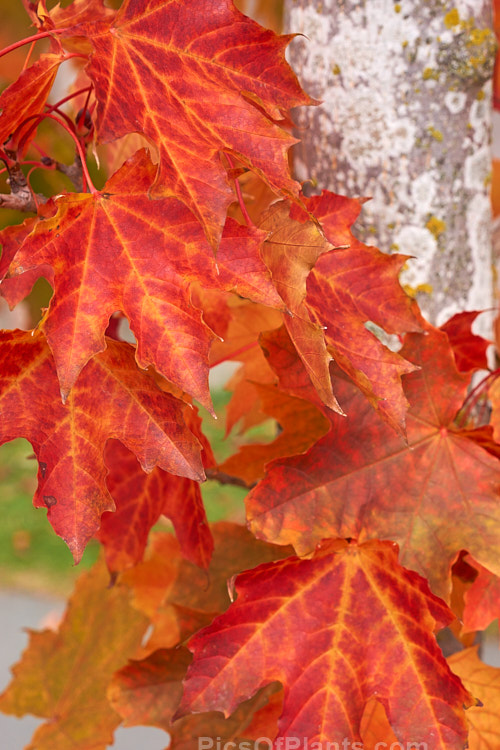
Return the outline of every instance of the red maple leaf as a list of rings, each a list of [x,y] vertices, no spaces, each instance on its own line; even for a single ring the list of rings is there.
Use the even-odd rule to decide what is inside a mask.
[[[405,256],[384,254],[374,247],[363,244],[352,235],[350,228],[361,211],[360,201],[324,191],[321,196],[316,196],[306,201],[307,208],[321,224],[327,238],[336,248],[319,259],[307,282],[307,301],[309,309],[314,312],[318,321],[325,326],[325,337],[334,360],[352,379],[382,416],[399,432],[404,433],[405,417],[408,406],[400,379],[415,368],[398,353],[390,350],[367,327],[367,323],[373,323],[388,335],[421,330],[418,309],[399,284],[398,275],[405,260]]]
[[[206,286],[227,289],[275,306],[283,306],[259,254],[262,233],[254,228],[241,226],[229,219],[216,261],[198,222],[185,205],[174,198],[151,201],[146,192],[156,169],[143,149],[126,163],[108,182],[103,191],[93,194],[70,194],[56,200],[57,213],[50,218],[37,222],[18,250],[11,265],[11,273],[21,273],[35,269],[42,274],[48,265],[53,269],[49,277],[55,291],[48,313],[42,325],[55,358],[63,396],[67,396],[80,371],[94,354],[105,349],[104,335],[111,313],[119,309],[126,315],[137,338],[137,361],[144,369],[151,364],[162,374],[209,408],[211,404],[208,388],[208,350],[214,334],[203,322],[201,312],[191,301],[190,283],[197,280]]]
[[[0,145],[6,143],[10,137],[15,136],[9,147],[16,152],[18,143],[23,139],[23,147],[21,154],[25,152],[30,142],[36,134],[36,127],[39,123],[37,116],[43,113],[45,104],[54,82],[59,66],[65,59],[65,55],[61,52],[43,55],[31,66],[24,70],[16,81],[3,91],[0,97]]]
[[[402,563],[428,577],[432,590],[446,598],[450,587],[450,568],[460,549],[468,549],[474,557],[494,572],[500,574],[497,550],[500,543],[500,507],[499,503],[500,471],[497,458],[484,448],[485,435],[482,429],[476,443],[474,431],[460,430],[453,421],[464,400],[471,376],[458,373],[446,334],[432,328],[425,334],[410,334],[402,354],[422,369],[404,377],[405,394],[411,404],[407,417],[407,443],[373,412],[365,398],[349,383],[335,378],[334,389],[348,414],[346,418],[331,416],[332,431],[312,447],[305,456],[276,461],[267,466],[267,475],[251,492],[246,500],[250,528],[260,537],[276,543],[292,544],[299,553],[310,552],[318,540],[331,536],[392,539],[400,545]]]
[[[185,695],[178,716],[190,711],[221,710],[227,715],[241,702],[272,681],[279,680],[284,686],[285,695],[278,738],[294,737],[313,742],[360,741],[359,730],[365,704],[373,694],[382,702],[399,741],[427,743],[428,750],[462,750],[467,733],[463,707],[475,702],[448,668],[432,632],[444,626],[455,617],[443,602],[431,594],[424,579],[398,565],[395,544],[372,542],[360,546],[340,540],[322,542],[312,559],[289,558],[245,572],[236,578],[237,599],[229,609],[187,643],[195,655],[185,681]]]
[[[486,353],[489,346],[490,342],[472,332],[472,325],[480,313],[480,311],[465,311],[454,315],[446,323],[441,326],[441,330],[446,332],[455,355],[458,370],[464,372],[477,369],[487,369],[488,365]]]
[[[198,482],[188,478],[176,476],[157,467],[148,475],[144,472],[134,454],[118,441],[108,441],[104,458],[109,471],[106,481],[108,489],[116,507],[115,512],[104,512],[98,536],[105,550],[106,560],[110,572],[118,572],[135,565],[142,560],[150,531],[162,514],[171,519],[185,557],[201,567],[207,567],[213,548],[213,542],[209,529]]]
[[[289,176],[287,150],[296,141],[276,123],[285,119],[290,107],[313,103],[302,91],[295,76],[284,60],[284,50],[291,37],[280,37],[241,14],[229,0],[125,0],[113,20],[79,25],[66,33],[88,37],[94,48],[86,71],[94,83],[97,100],[97,133],[99,140],[106,142],[135,131],[141,132],[158,147],[160,160],[158,172],[151,193],[154,197],[176,194],[200,219],[211,242],[218,244],[227,208],[233,197],[221,154],[230,153],[286,194],[297,196],[299,186]],[[136,87],[137,96],[130,96],[130,86]]]
[[[0,339],[3,366],[0,375],[1,443],[23,436],[31,442],[39,463],[38,486],[34,500],[35,507],[47,507],[49,520],[57,533],[64,539],[78,562],[88,541],[98,530],[102,513],[115,507],[106,486],[106,469],[103,458],[107,438],[117,438],[136,455],[145,471],[150,471],[157,465],[165,470],[196,480],[204,479],[204,474],[199,455],[199,443],[183,422],[184,404],[158,388],[152,378],[137,369],[130,345],[109,340],[106,350],[87,365],[66,404],[62,404],[53,358],[41,333],[34,336],[29,332],[1,332]]]

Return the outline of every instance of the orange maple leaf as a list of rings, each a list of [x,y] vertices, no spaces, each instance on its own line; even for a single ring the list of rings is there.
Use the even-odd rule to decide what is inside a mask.
[[[250,486],[264,475],[264,468],[270,461],[279,457],[297,455],[306,452],[312,444],[329,431],[330,427],[329,421],[315,405],[308,401],[294,397],[284,393],[275,386],[255,383],[254,387],[260,400],[262,411],[276,419],[281,430],[274,441],[266,444],[256,443],[241,446],[238,453],[225,460],[219,467],[221,471],[231,476],[237,476]]]
[[[241,226],[229,219],[216,261],[198,222],[185,205],[174,198],[151,201],[146,190],[156,170],[145,151],[141,150],[108,181],[103,191],[93,194],[72,194],[56,199],[57,212],[50,218],[37,222],[16,253],[10,268],[13,274],[49,266],[53,269],[48,278],[56,290],[42,325],[55,359],[63,396],[67,396],[83,366],[105,346],[104,335],[111,313],[120,309],[127,317],[138,342],[137,361],[143,369],[151,364],[163,375],[211,409],[208,387],[208,350],[214,334],[203,322],[201,311],[193,305],[190,294],[190,281],[198,281],[206,286],[230,290],[273,306],[284,306],[259,255],[263,233],[254,228]]]
[[[478,574],[464,593],[463,628],[464,632],[471,632],[485,630],[495,619],[500,618],[500,577],[492,573],[467,554],[464,559]]]
[[[112,20],[78,25],[66,33],[89,38],[94,48],[86,71],[94,83],[97,102],[97,134],[100,141],[110,141],[134,131],[142,133],[157,146],[160,159],[158,173],[150,194],[156,197],[175,194],[196,214],[212,244],[218,245],[227,208],[234,196],[220,154],[232,154],[285,194],[297,197],[299,185],[289,177],[287,150],[296,140],[276,123],[285,119],[290,107],[312,103],[311,99],[303,93],[294,74],[284,60],[284,50],[291,38],[264,29],[238,11],[230,0],[143,0],[139,3],[126,0]],[[134,86],[138,96],[130,96],[130,85]]]
[[[333,410],[342,414],[342,410],[332,392],[329,368],[332,357],[328,351],[323,328],[311,317],[306,300],[306,281],[312,269],[322,254],[332,250],[332,244],[326,240],[320,228],[299,208],[283,200],[271,205],[262,215],[259,227],[269,233],[262,251],[264,260],[270,271],[278,292],[287,305],[288,313],[284,321],[291,338],[322,401]]]
[[[105,6],[103,0],[74,0],[69,6],[63,7],[59,3],[54,7],[46,12],[39,0],[22,0],[24,6],[34,25],[36,25],[39,29],[48,31],[84,22],[94,21],[114,15],[115,11],[110,8]]]
[[[377,541],[359,545],[338,540],[322,542],[311,560],[292,558],[261,566],[236,577],[237,598],[227,611],[187,643],[195,656],[186,676],[184,697],[178,716],[191,711],[222,710],[227,716],[241,702],[272,681],[279,680],[284,686],[285,696],[278,737],[321,742],[359,741],[361,720],[366,702],[374,695],[383,704],[396,736],[402,741],[427,743],[428,750],[462,750],[467,733],[463,707],[476,703],[448,667],[432,632],[444,626],[455,617],[444,603],[430,593],[426,580],[398,565],[396,545]]]
[[[500,747],[500,725],[499,721],[500,709],[500,669],[487,665],[479,659],[477,645],[454,654],[448,658],[449,665],[453,672],[459,676],[465,686],[479,701],[480,705],[471,707],[466,714],[469,731],[467,746],[469,750],[487,750]]]
[[[109,587],[109,575],[102,562],[80,577],[64,617],[57,632],[49,630],[30,632],[30,642],[20,661],[13,669],[13,680],[0,699],[0,708],[3,712],[20,716],[28,713],[47,719],[37,730],[26,750],[67,750],[68,745],[77,750],[105,747],[113,741],[113,733],[121,720],[106,700],[106,690],[114,672],[126,664],[128,659],[136,654],[148,625],[148,619],[130,605],[130,591],[120,586]]]

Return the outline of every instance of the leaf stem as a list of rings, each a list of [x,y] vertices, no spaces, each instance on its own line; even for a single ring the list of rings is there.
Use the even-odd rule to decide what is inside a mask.
[[[229,361],[243,353],[252,349],[253,348],[258,346],[258,342],[252,342],[243,346],[236,350],[229,353],[228,355],[221,358],[220,359],[210,363],[210,367],[214,367],[224,362]]]
[[[99,193],[93,184],[87,167],[85,153],[79,140],[75,133],[71,130],[65,122],[54,114],[47,112],[42,116],[52,119],[60,124],[70,135],[74,141],[82,164],[82,168],[84,177],[89,190],[93,194]]]
[[[46,104],[47,110],[49,112],[60,107],[61,105],[74,98],[86,92],[90,93],[92,89],[92,85],[88,86],[80,89],[66,96],[54,104],[52,105]]]
[[[1,57],[23,46],[37,41],[41,39],[51,37],[55,34],[60,34],[66,31],[66,29],[55,29],[50,31],[40,32],[32,36],[16,42],[0,50],[0,57]]]
[[[235,176],[234,181],[235,189],[241,211],[247,225],[253,227],[255,226],[250,217],[247,210],[244,202],[240,185],[237,178]],[[230,168],[233,169],[234,165],[233,161],[229,155],[230,154],[224,153],[229,163]]]
[[[27,68],[33,52],[36,42],[32,42],[23,65],[22,71],[26,70],[26,68]]]

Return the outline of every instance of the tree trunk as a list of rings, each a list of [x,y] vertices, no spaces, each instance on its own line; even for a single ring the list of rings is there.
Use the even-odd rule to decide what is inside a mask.
[[[315,193],[323,187],[345,195],[369,197],[356,230],[361,239],[386,251],[416,256],[402,273],[402,283],[415,295],[428,320],[440,324],[458,310],[488,308],[492,303],[491,218],[489,188],[491,169],[491,82],[496,46],[492,25],[491,0],[400,0],[285,0],[285,30],[304,33],[291,43],[290,60],[306,91],[324,103],[318,107],[306,108],[296,115],[301,143],[296,147],[295,168],[298,180],[311,179]]]

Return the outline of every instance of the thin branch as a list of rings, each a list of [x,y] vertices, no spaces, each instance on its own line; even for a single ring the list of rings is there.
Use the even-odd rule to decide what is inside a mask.
[[[28,199],[25,194],[16,194],[12,193],[8,194],[4,194],[0,193],[0,208],[6,208],[23,212],[31,212],[36,213],[36,203],[33,195],[30,191]],[[36,194],[36,200],[38,204],[47,202],[47,197],[41,194]]]
[[[237,486],[242,487],[248,490],[253,488],[257,483],[253,483],[249,485],[242,480],[241,478],[232,476],[220,471],[216,468],[207,468],[205,472],[207,479],[218,481],[220,484]]]
[[[77,97],[84,93],[91,92],[93,87],[91,83],[89,86],[83,87],[59,100],[59,101],[51,105],[46,103],[47,110],[49,112],[60,107],[63,104],[72,99]]]
[[[73,164],[69,165],[54,160],[50,157],[42,157],[43,166],[50,169],[51,168],[56,170],[68,177],[71,181],[76,192],[81,193],[83,192],[83,173],[81,160],[78,154],[76,154]]]

